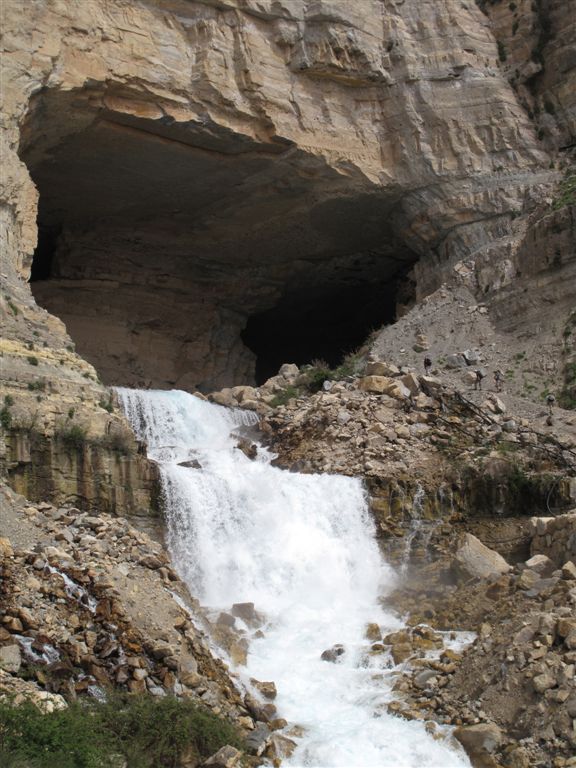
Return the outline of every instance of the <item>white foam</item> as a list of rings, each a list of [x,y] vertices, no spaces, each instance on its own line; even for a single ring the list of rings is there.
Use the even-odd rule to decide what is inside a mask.
[[[140,439],[146,440],[150,453],[161,465],[169,549],[176,569],[194,593],[209,606],[226,610],[235,602],[253,602],[271,621],[263,638],[251,642],[246,676],[277,682],[279,715],[308,729],[293,757],[282,764],[294,768],[458,768],[471,765],[457,746],[433,739],[419,722],[410,722],[388,715],[385,703],[392,698],[389,671],[384,668],[385,656],[366,659],[365,623],[378,622],[385,632],[400,628],[401,621],[381,609],[377,598],[394,584],[395,575],[379,554],[362,484],[357,479],[328,475],[300,475],[272,467],[264,450],[254,462],[236,448],[232,430],[253,421],[252,414],[216,406],[182,392],[145,392],[120,389],[119,398]],[[339,642],[347,649],[335,664],[320,660],[322,651]],[[177,464],[194,455],[202,469],[186,468]]]

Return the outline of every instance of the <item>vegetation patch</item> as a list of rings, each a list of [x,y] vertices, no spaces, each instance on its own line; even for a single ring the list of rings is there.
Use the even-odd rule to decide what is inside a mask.
[[[564,207],[572,205],[576,205],[576,169],[570,169],[566,174],[564,178],[560,183],[558,189],[558,195],[552,206],[554,210],[558,210]]]
[[[282,391],[275,395],[269,403],[271,407],[275,408],[279,406],[285,405],[292,399],[299,396],[299,390],[295,386],[289,385],[282,390]]]
[[[156,699],[148,695],[134,696],[126,694],[113,696],[106,702],[73,703],[66,709],[44,714],[28,702],[16,707],[0,702],[0,764],[6,768],[104,768],[177,768],[184,753],[192,764],[211,755],[227,743],[242,749],[242,742],[237,732],[230,724],[191,702],[170,697]]]
[[[87,428],[79,424],[67,424],[60,427],[55,433],[56,438],[62,442],[67,448],[77,450],[83,447],[87,440]]]
[[[6,394],[4,398],[4,403],[2,409],[0,409],[0,425],[2,429],[7,430],[11,428],[12,422],[12,414],[10,409],[14,404],[14,398],[10,394]]]

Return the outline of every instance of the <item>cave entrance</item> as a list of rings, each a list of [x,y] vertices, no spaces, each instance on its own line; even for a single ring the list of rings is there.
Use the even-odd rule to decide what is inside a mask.
[[[105,384],[207,390],[265,379],[284,362],[305,363],[319,357],[334,365],[347,352],[361,344],[371,329],[394,319],[399,279],[409,270],[417,257],[394,232],[394,211],[399,199],[385,195],[364,177],[350,177],[329,167],[323,159],[308,155],[284,140],[260,140],[235,133],[205,119],[179,123],[164,117],[152,119],[108,108],[104,93],[82,91],[61,93],[47,90],[34,97],[22,131],[20,153],[39,191],[39,238],[31,269],[31,287],[37,302],[64,321],[79,353],[94,365]]]
[[[322,284],[315,289],[303,285],[300,290],[290,290],[275,307],[250,317],[242,334],[243,342],[256,354],[256,380],[259,385],[275,374],[283,363],[290,362],[300,366],[318,360],[334,367],[340,364],[346,355],[358,349],[375,329],[396,319],[397,301],[400,292],[405,293],[405,287],[408,283],[403,270],[395,277],[386,276],[382,279],[364,280],[348,276],[347,282]]]

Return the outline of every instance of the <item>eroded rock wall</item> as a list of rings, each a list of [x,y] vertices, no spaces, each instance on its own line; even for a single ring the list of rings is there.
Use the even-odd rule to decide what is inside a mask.
[[[531,206],[555,175],[528,115],[501,70],[489,19],[475,6],[451,2],[365,2],[361,12],[350,2],[189,2],[170,0],[135,5],[119,0],[86,3],[5,3],[6,50],[5,139],[9,169],[5,211],[10,264],[26,280],[35,243],[36,192],[17,152],[25,159],[42,194],[40,213],[46,224],[63,229],[56,256],[55,284],[36,285],[37,299],[64,318],[82,350],[111,381],[221,386],[250,378],[253,358],[238,339],[249,314],[270,308],[287,289],[295,303],[309,281],[319,286],[334,279],[329,265],[375,253],[375,264],[357,278],[367,280],[397,273],[399,261],[408,265],[421,256],[433,283],[440,263],[480,251],[509,233],[511,218]],[[102,323],[103,333],[90,333],[93,322]]]
[[[540,104],[550,90],[558,113],[552,129],[543,136],[525,95],[504,64],[496,35],[509,23],[495,11],[451,0],[365,0],[360,7],[345,0],[199,0],[91,1],[7,0],[2,7],[4,35],[2,154],[5,168],[0,204],[4,255],[0,277],[8,343],[3,352],[5,393],[23,410],[30,397],[26,351],[31,343],[36,349],[42,379],[57,383],[42,396],[41,414],[50,414],[40,434],[51,436],[79,400],[74,419],[97,440],[105,436],[107,421],[98,404],[109,401],[94,372],[73,353],[67,330],[106,383],[210,389],[252,380],[255,358],[240,339],[248,318],[281,304],[297,335],[306,336],[307,310],[324,301],[342,305],[351,286],[378,286],[371,300],[417,262],[417,294],[421,297],[437,287],[457,260],[471,260],[490,269],[525,236],[527,217],[560,176],[555,154],[573,128],[572,8],[550,2],[550,24],[544,52],[553,62],[531,93]],[[53,315],[37,307],[27,283],[37,242],[37,216],[44,238],[37,252],[34,295]],[[512,58],[532,59],[534,30],[516,32],[529,37]]]

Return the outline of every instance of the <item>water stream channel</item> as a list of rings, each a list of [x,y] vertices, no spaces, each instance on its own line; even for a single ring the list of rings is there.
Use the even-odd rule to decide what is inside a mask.
[[[393,698],[390,662],[386,654],[371,655],[364,631],[368,622],[378,622],[384,634],[402,628],[402,620],[382,607],[381,596],[391,589],[397,577],[378,549],[361,480],[333,475],[303,475],[271,466],[272,455],[261,446],[254,461],[237,448],[237,431],[254,424],[257,418],[249,412],[224,408],[179,391],[146,391],[118,389],[120,401],[139,438],[146,441],[149,454],[161,467],[168,546],[174,566],[193,593],[209,608],[229,610],[233,603],[252,602],[267,618],[262,637],[251,638],[246,669],[237,670],[244,679],[272,680],[276,683],[278,715],[304,727],[305,733],[292,757],[282,764],[288,768],[465,768],[471,763],[451,739],[439,740],[426,732],[423,723],[403,720],[387,713],[386,704]],[[322,652],[339,642],[346,649],[335,664],[321,660]],[[237,620],[249,636],[254,631]]]

